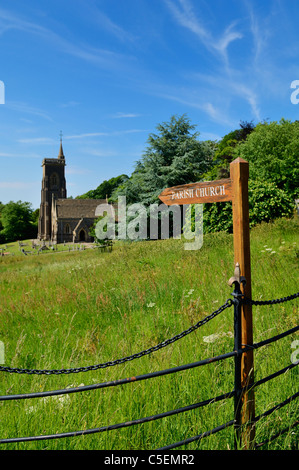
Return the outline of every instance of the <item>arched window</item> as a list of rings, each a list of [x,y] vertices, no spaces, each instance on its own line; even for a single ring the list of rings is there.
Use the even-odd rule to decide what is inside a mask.
[[[66,234],[70,234],[70,225],[67,223],[65,226],[65,232]]]
[[[50,177],[50,189],[57,187],[59,183],[59,179],[57,174],[55,173],[53,173]]]

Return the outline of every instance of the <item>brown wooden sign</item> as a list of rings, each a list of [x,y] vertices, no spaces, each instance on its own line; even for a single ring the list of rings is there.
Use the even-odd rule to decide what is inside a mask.
[[[250,247],[249,212],[248,193],[249,163],[241,158],[236,158],[230,165],[230,178],[216,181],[200,182],[177,186],[165,189],[158,198],[166,205],[182,205],[232,201],[234,246],[234,263],[240,267],[240,275],[246,279],[246,284],[241,287],[245,296],[251,299],[251,280]],[[253,349],[242,354],[241,377],[242,385],[245,389],[249,387],[249,391],[243,393],[242,402],[242,420],[243,424],[253,422],[255,413],[254,392],[250,387],[253,382],[254,371]],[[242,329],[241,333],[243,345],[253,345],[252,312],[251,304],[244,303],[241,308],[242,324]],[[245,447],[249,448],[254,438],[254,426],[245,427],[243,436]]]
[[[159,198],[165,205],[180,205],[208,203],[230,201],[232,200],[232,181],[229,179],[223,179],[221,180],[192,183],[173,187],[165,189],[159,196]]]

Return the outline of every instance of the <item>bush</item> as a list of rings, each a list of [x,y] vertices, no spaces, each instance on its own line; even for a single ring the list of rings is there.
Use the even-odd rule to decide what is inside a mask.
[[[278,188],[274,183],[265,181],[257,181],[249,181],[248,189],[249,205],[249,212],[250,228],[262,222],[270,222],[278,218],[285,217],[292,217],[294,210],[294,203],[291,197],[283,190]],[[204,208],[204,233],[223,231],[230,233],[233,231],[232,210],[232,202],[222,202],[220,203],[206,204]]]
[[[37,234],[37,217],[36,213],[34,214],[30,203],[28,202],[17,201],[17,202],[10,201],[10,202],[3,206],[1,210],[1,223],[2,229],[0,233],[0,238],[1,242],[11,242],[13,241],[31,238],[36,238]]]

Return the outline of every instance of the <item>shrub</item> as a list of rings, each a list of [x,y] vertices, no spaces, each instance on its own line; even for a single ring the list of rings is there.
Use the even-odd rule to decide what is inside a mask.
[[[294,203],[291,197],[283,190],[278,188],[275,184],[271,182],[255,180],[256,181],[249,181],[248,189],[249,205],[249,210],[250,228],[262,222],[270,222],[278,218],[285,217],[292,217],[294,209]],[[232,209],[232,202],[220,202],[222,203],[206,204],[204,208],[204,232],[208,233],[210,232],[225,231],[229,233],[233,232]]]

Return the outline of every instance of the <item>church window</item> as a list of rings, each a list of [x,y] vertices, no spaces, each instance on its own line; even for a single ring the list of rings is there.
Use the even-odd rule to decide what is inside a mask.
[[[50,188],[53,188],[58,186],[58,175],[55,173],[53,173],[50,178]]]
[[[70,226],[71,225],[67,224],[65,226],[65,233],[68,234],[70,233]]]

